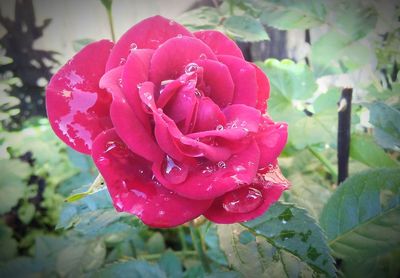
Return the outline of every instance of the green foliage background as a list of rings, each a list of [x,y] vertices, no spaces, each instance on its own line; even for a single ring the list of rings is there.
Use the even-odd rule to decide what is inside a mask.
[[[270,39],[265,26],[287,31],[289,35],[307,31],[311,36],[310,42],[299,42],[307,52],[301,56],[282,60],[271,58],[257,63],[269,77],[271,84],[271,95],[268,112],[274,120],[289,123],[289,142],[280,160],[281,167],[292,184],[291,188],[264,216],[249,222],[232,225],[217,225],[201,220],[190,225],[168,230],[149,229],[133,216],[115,212],[107,192],[102,186],[88,189],[98,173],[91,160],[69,149],[54,136],[46,118],[33,118],[26,121],[20,130],[9,131],[3,124],[0,139],[0,277],[124,277],[128,274],[134,277],[397,277],[400,272],[400,177],[399,165],[400,135],[400,85],[399,76],[400,7],[395,1],[227,0],[212,7],[206,6],[187,12],[176,20],[193,30],[218,29],[238,41],[255,42]],[[350,177],[338,187],[337,182],[337,112],[340,93],[344,86],[354,88],[352,116],[350,158]],[[21,82],[18,76],[1,75],[0,119],[4,124],[18,114],[18,99],[7,94],[10,87]],[[72,43],[77,51],[92,40],[86,38]],[[111,19],[112,1],[101,1]],[[79,200],[71,203],[63,202],[70,195]],[[1,64],[13,63],[6,57],[2,57]]]

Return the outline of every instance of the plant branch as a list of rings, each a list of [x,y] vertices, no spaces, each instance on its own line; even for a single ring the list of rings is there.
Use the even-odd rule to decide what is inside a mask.
[[[316,151],[313,147],[309,146],[306,146],[307,150],[309,150],[311,154],[315,157],[327,168],[328,172],[332,175],[335,180],[337,180],[338,176],[338,174],[334,167],[326,157]]]
[[[110,8],[111,9],[107,9],[107,15],[110,28],[111,35],[112,41],[116,42],[115,41],[115,35],[113,19],[112,13],[112,9]]]
[[[203,267],[206,272],[209,273],[211,272],[211,269],[207,258],[202,245],[201,236],[198,230],[198,228],[197,230],[192,222],[191,221],[189,226],[191,235],[193,243],[193,244],[198,254]]]

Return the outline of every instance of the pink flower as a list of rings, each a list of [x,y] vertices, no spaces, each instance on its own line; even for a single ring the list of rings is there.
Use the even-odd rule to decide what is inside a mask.
[[[233,41],[218,31],[201,31],[192,33],[177,23],[158,16],[141,21],[125,33],[115,45],[107,39],[92,43],[77,54],[53,76],[47,88],[46,95],[47,113],[54,132],[68,145],[79,152],[91,155],[106,183],[116,209],[137,215],[145,224],[155,227],[174,227],[202,215],[215,223],[232,223],[250,220],[262,214],[276,201],[288,186],[275,161],[287,142],[287,124],[274,122],[265,114],[269,92],[269,81],[263,72],[255,65],[244,60],[242,53]]]

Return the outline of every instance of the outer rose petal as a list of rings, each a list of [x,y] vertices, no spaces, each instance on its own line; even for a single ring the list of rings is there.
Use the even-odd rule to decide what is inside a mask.
[[[261,152],[260,161],[260,168],[267,167],[268,165],[276,160],[284,148],[286,144],[288,136],[287,123],[282,123],[264,124],[262,129],[255,137],[256,142],[257,142]]]
[[[231,158],[225,161],[221,161],[217,163],[213,163],[205,159],[193,164],[189,165],[190,171],[185,181],[178,184],[168,183],[165,178],[166,172],[163,164],[159,162],[153,165],[153,171],[157,178],[163,181],[164,186],[180,195],[188,198],[201,200],[214,198],[222,195],[227,192],[238,188],[243,184],[250,184],[255,177],[257,172],[259,160],[259,150],[257,145],[253,141],[243,151],[231,156]]]
[[[89,44],[78,53],[52,77],[46,91],[46,107],[49,120],[52,127],[57,136],[73,149],[86,154],[90,154],[93,142],[97,135],[101,132],[112,127],[111,121],[109,115],[109,108],[111,100],[111,95],[107,92],[99,88],[98,84],[101,77],[104,73],[106,61],[114,44],[106,39]]]
[[[226,117],[228,124],[233,128],[240,128],[245,129],[251,132],[257,132],[259,127],[259,120],[261,116],[260,111],[254,108],[241,104],[235,104],[225,108],[223,111]]]
[[[253,64],[252,64],[256,71],[256,75],[258,87],[257,102],[256,108],[260,110],[263,113],[265,113],[267,108],[267,100],[269,99],[270,93],[270,85],[269,80],[265,74],[257,65]]]
[[[216,223],[225,224],[247,221],[251,220],[261,215],[274,203],[279,199],[283,191],[287,189],[289,185],[288,181],[283,177],[278,166],[265,174],[263,170],[258,174],[258,181],[247,186],[242,187],[237,190],[229,192],[219,198],[215,199],[211,207],[203,214],[206,218]]]
[[[162,228],[173,227],[182,224],[199,216],[210,206],[212,200],[197,201],[184,198],[171,191],[164,188],[156,179],[152,178],[152,172],[149,163],[143,159],[130,152],[124,144],[119,138],[113,129],[100,134],[96,139],[93,146],[93,158],[96,165],[106,182],[107,186],[115,207],[119,211],[124,211],[137,215],[145,224],[153,227]]]
[[[118,66],[129,54],[129,53],[133,43],[139,48],[144,48],[155,49],[167,40],[178,35],[187,36],[192,36],[192,34],[185,28],[181,25],[175,22],[159,16],[154,16],[141,21],[129,29],[117,42],[111,53],[106,67],[106,71]]]
[[[183,37],[170,39],[160,46],[155,52],[152,57],[149,78],[157,87],[164,80],[168,80],[175,79],[183,73],[186,65],[200,58],[201,55],[206,55],[208,59],[216,60],[216,57],[210,48],[200,40],[191,37],[187,37]]]
[[[199,39],[206,43],[213,51],[216,55],[230,55],[235,56],[239,58],[244,59],[244,57],[240,49],[233,40],[232,40],[219,31],[208,30],[204,31],[198,31],[193,34]]]
[[[256,107],[257,101],[258,86],[257,81],[255,68],[249,63],[244,60],[240,59],[236,57],[225,55],[219,55],[218,60],[224,64],[229,68],[235,87],[233,100],[233,104],[244,104],[252,107]]]

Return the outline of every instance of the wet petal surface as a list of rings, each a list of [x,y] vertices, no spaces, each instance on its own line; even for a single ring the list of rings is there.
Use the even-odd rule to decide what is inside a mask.
[[[52,127],[57,136],[73,149],[86,154],[90,154],[93,142],[97,135],[104,130],[111,128],[112,124],[109,115],[109,109],[111,101],[111,95],[106,91],[99,88],[99,81],[105,70],[105,65],[114,43],[107,40],[102,40],[90,44],[84,48],[78,53],[53,76],[46,89],[46,107],[49,120]]]

